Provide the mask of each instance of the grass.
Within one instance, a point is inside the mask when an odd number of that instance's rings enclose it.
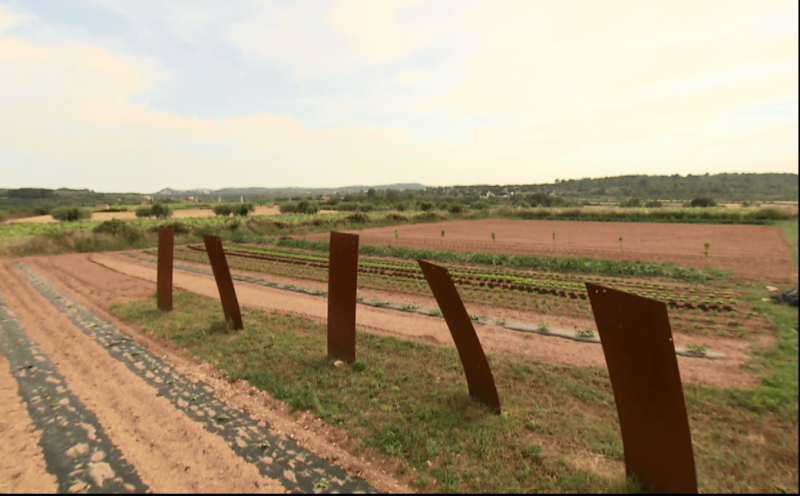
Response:
[[[293,410],[310,411],[329,424],[342,428],[353,442],[353,451],[376,453],[402,460],[397,476],[413,468],[419,490],[449,492],[636,492],[641,488],[625,479],[622,446],[613,395],[606,371],[598,368],[556,365],[519,357],[488,355],[503,407],[503,415],[493,415],[488,407],[469,397],[459,358],[454,349],[358,332],[358,360],[351,366],[336,368],[325,354],[325,326],[293,315],[243,310],[244,330],[234,332],[225,327],[218,301],[182,292],[175,296],[175,310],[169,314],[157,311],[155,298],[113,307],[112,312],[190,350],[193,354],[226,372],[232,380],[245,380],[288,404]],[[766,401],[787,394],[791,384],[773,381],[784,378],[789,362],[760,369],[768,375],[765,384],[748,391],[687,384],[685,390],[701,490],[708,492],[758,492],[797,491],[797,431],[796,340],[795,336],[794,407],[790,402]],[[603,469],[595,473],[589,469],[597,461]]]

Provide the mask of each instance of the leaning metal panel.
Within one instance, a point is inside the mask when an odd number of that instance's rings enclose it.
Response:
[[[359,235],[330,232],[330,248],[327,322],[328,354],[349,363],[354,363],[356,350],[355,339],[356,309]]]
[[[218,236],[207,235],[203,235],[203,238],[219,292],[226,320],[232,320],[234,325],[234,329],[243,329],[243,323],[229,268],[225,256],[221,240]]]
[[[159,233],[157,275],[157,298],[159,310],[166,311],[171,311],[173,308],[173,267],[174,245],[174,231],[170,228],[160,228]]]
[[[662,302],[615,290],[586,282],[588,293],[601,341],[616,402],[621,429],[627,473],[636,475],[649,491],[663,493],[697,493],[697,484],[691,437],[681,380],[666,305]]]
[[[452,336],[464,368],[470,395],[482,401],[492,407],[496,412],[500,414],[500,403],[494,380],[487,360],[469,315],[447,269],[424,261],[418,260],[427,281],[441,310]]]

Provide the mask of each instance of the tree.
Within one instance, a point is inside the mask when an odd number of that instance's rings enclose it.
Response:
[[[73,222],[90,216],[89,212],[83,209],[76,207],[62,207],[52,211],[51,216],[55,219],[61,221]]]
[[[170,208],[166,204],[162,203],[154,203],[151,208],[152,215],[158,218],[167,218],[171,216],[172,212]]]
[[[369,188],[367,192],[367,197],[370,201],[371,200],[375,199],[377,195],[377,191],[373,188]]]
[[[250,213],[254,212],[255,208],[252,203],[241,203],[233,206],[232,210],[235,216],[246,216]]]
[[[629,198],[620,203],[620,207],[625,208],[638,208],[642,206],[642,201],[641,199],[637,197],[632,197],[634,198]]]
[[[226,204],[218,204],[213,207],[213,211],[215,215],[228,217],[232,213],[232,209],[230,205]]]
[[[150,207],[146,206],[142,206],[138,208],[137,208],[135,212],[136,217],[139,218],[150,217],[153,215],[152,210]]]
[[[716,202],[712,198],[706,197],[697,197],[692,200],[690,204],[693,207],[711,207],[716,206]]]

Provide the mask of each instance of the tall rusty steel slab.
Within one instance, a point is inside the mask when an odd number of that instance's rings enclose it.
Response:
[[[243,323],[237,297],[234,288],[230,272],[226,259],[221,240],[218,236],[208,235],[203,235],[203,238],[220,296],[226,321],[231,320],[237,330],[243,329]]]
[[[696,473],[690,431],[681,380],[666,305],[662,302],[615,290],[586,282],[588,293],[601,341],[617,406],[624,449],[627,475],[635,474],[649,491],[661,493],[697,493]]]
[[[468,384],[469,394],[490,406],[499,414],[501,410],[499,398],[491,370],[471,320],[449,273],[446,268],[420,260],[417,260],[441,310],[453,338],[463,366]]]
[[[331,232],[330,237],[329,279],[328,289],[327,330],[328,354],[349,363],[354,363],[356,350],[355,337],[359,235]]]
[[[173,274],[174,240],[174,231],[170,228],[159,228],[157,271],[157,301],[158,309],[164,311],[171,311],[173,308]]]

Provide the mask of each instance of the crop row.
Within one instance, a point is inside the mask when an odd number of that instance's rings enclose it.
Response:
[[[643,277],[661,277],[686,281],[703,282],[713,279],[720,279],[725,276],[725,272],[715,269],[702,269],[682,267],[669,264],[657,264],[653,262],[601,260],[584,257],[539,257],[535,256],[442,251],[430,249],[417,249],[405,247],[394,247],[363,245],[358,247],[360,255],[402,259],[423,259],[436,262],[503,267],[551,272],[567,272],[608,276]],[[329,243],[324,241],[311,241],[300,239],[286,238],[282,239],[262,238],[259,243],[282,247],[290,247],[323,252],[329,252]]]
[[[456,283],[465,286],[474,286],[550,294],[564,297],[586,299],[587,297],[584,281],[572,282],[553,280],[546,275],[540,278],[524,277],[507,274],[488,274],[475,271],[462,271],[455,268],[449,270]],[[599,278],[586,278],[586,280],[605,284],[627,292],[667,302],[671,306],[692,308],[730,310],[739,303],[731,293],[726,293],[726,299],[713,293],[702,295],[695,295],[673,292],[674,288],[667,288],[663,285],[647,284],[638,281],[638,285],[612,284]],[[327,258],[288,251],[238,246],[225,248],[230,256],[257,258],[279,263],[306,264],[322,268],[327,268]],[[363,273],[375,273],[391,277],[419,279],[424,278],[418,266],[411,266],[365,260],[359,260],[359,271]],[[202,246],[191,246],[194,250],[203,251]]]

